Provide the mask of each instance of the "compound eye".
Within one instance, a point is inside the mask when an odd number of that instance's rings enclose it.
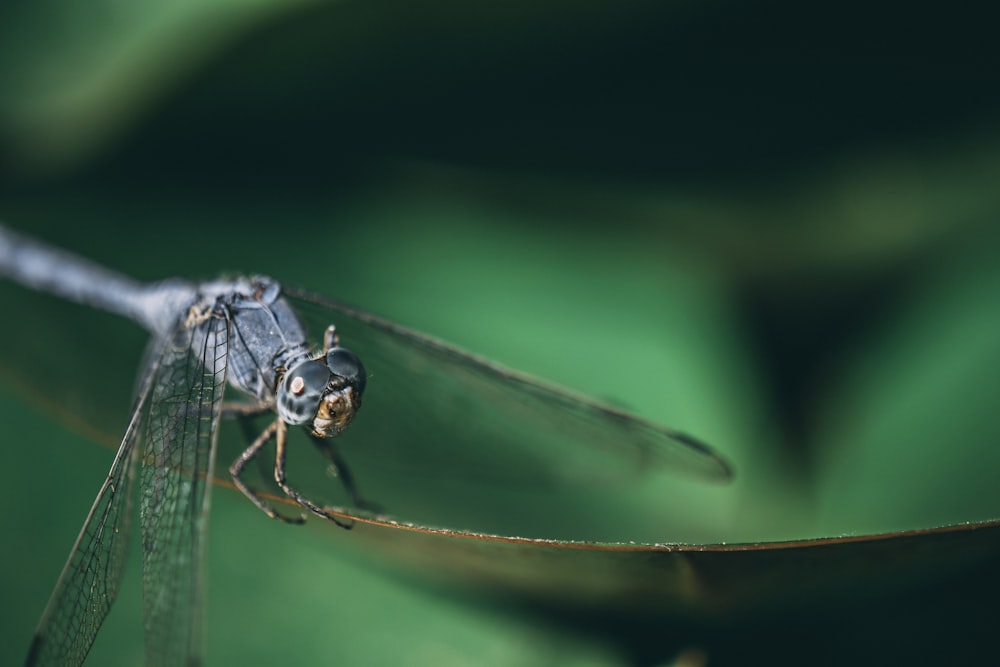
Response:
[[[288,424],[299,425],[310,422],[316,414],[322,395],[331,378],[329,369],[322,363],[315,361],[307,361],[297,366],[285,375],[277,392],[277,407],[280,418]]]
[[[366,375],[365,370],[360,360],[353,352],[341,347],[334,347],[327,352],[326,365],[329,373],[342,378],[349,384],[354,386],[360,394],[364,392],[366,381]]]

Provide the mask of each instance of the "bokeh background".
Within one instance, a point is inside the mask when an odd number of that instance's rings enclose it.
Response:
[[[1000,514],[998,400],[1000,396],[1000,187],[1000,89],[992,17],[893,3],[846,3],[824,11],[794,3],[509,2],[490,7],[448,2],[267,2],[76,3],[49,0],[0,6],[0,216],[7,223],[143,279],[259,271],[367,308],[486,356],[699,435],[734,462],[736,480],[722,489],[683,480],[665,503],[685,533],[664,529],[656,541],[750,542],[890,532],[997,519]],[[978,658],[996,624],[994,558],[960,569],[945,561],[888,592],[862,585],[786,607],[725,619],[550,609],[458,589],[390,568],[345,535],[313,525],[298,530],[267,521],[235,493],[221,489],[214,495],[209,561],[207,664],[655,665],[678,664],[926,663]],[[4,600],[0,664],[16,664],[112,455],[105,445],[123,425],[144,339],[130,324],[5,286],[3,418],[6,465],[0,591]],[[95,646],[91,664],[140,664],[142,614],[135,559],[119,600]]]

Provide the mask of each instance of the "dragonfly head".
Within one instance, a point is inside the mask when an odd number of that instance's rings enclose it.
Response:
[[[294,367],[281,378],[276,395],[276,404],[279,417],[289,425],[302,425],[311,424],[312,433],[320,437],[333,437],[342,432],[349,424],[360,407],[366,381],[365,370],[359,358],[347,349],[337,346],[330,349],[323,358],[305,361]]]

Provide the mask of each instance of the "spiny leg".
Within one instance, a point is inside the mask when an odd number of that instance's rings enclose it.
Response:
[[[276,419],[246,448],[228,469],[236,486],[260,509],[270,517],[287,523],[302,524],[307,516],[303,514],[298,517],[288,517],[278,512],[246,484],[241,478],[243,470],[248,462],[256,457],[269,440],[279,431],[279,427],[284,425],[280,419]]]
[[[234,401],[223,401],[221,408],[221,418],[226,419],[241,419],[248,418],[260,415],[272,409],[270,405],[263,401],[257,400],[252,402]],[[248,438],[248,442],[257,438],[255,433],[254,437]]]
[[[335,476],[340,480],[353,505],[358,508],[381,513],[382,507],[363,498],[360,494],[353,476],[346,462],[341,456],[338,449],[327,439],[310,434],[310,438],[314,444],[327,458]]]
[[[272,411],[272,406],[268,403],[260,400],[244,401],[225,401],[221,408],[221,418],[235,420],[240,428],[244,441],[248,447],[255,442],[259,434],[258,428],[254,423],[254,417]],[[262,459],[256,458],[260,473],[265,479],[269,471],[267,466]]]
[[[277,420],[275,469],[274,470],[275,480],[284,493],[298,503],[318,516],[332,521],[342,528],[349,529],[353,527],[353,521],[346,522],[306,498],[296,490],[289,486],[286,480],[285,462],[286,458],[287,432],[287,426],[283,421]]]

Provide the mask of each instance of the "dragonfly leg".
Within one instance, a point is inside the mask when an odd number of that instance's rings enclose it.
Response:
[[[363,498],[358,490],[354,477],[336,446],[327,439],[310,434],[311,439],[315,445],[325,456],[328,460],[333,473],[341,482],[355,507],[368,510],[380,514],[384,509],[376,503],[371,502]]]
[[[328,353],[333,348],[339,346],[339,335],[334,324],[330,324],[326,330],[324,336],[324,354]]]
[[[287,483],[285,468],[287,437],[287,426],[281,420],[277,420],[276,451],[274,474],[276,482],[285,494],[316,515],[331,521],[343,528],[348,529],[352,528],[354,523],[352,520],[344,520],[309,500]]]
[[[284,425],[280,420],[276,420],[261,433],[241,454],[228,469],[235,485],[260,509],[270,517],[288,523],[299,524],[304,522],[306,517],[304,514],[297,517],[289,517],[279,513],[244,482],[241,477],[243,470],[248,462],[256,457],[269,440],[274,437],[279,428],[279,424]]]
[[[221,406],[221,417],[224,419],[240,419],[259,415],[272,409],[268,404],[263,401],[246,402],[238,401],[224,401]],[[248,438],[248,442],[252,442],[256,437],[256,433],[252,437]]]
[[[273,406],[267,402],[257,399],[246,401],[232,400],[223,402],[221,409],[221,418],[235,420],[239,427],[248,447],[255,442],[259,434],[258,426],[256,426],[253,418],[273,410]],[[261,458],[256,458],[261,475],[266,478],[268,471],[266,463]]]

